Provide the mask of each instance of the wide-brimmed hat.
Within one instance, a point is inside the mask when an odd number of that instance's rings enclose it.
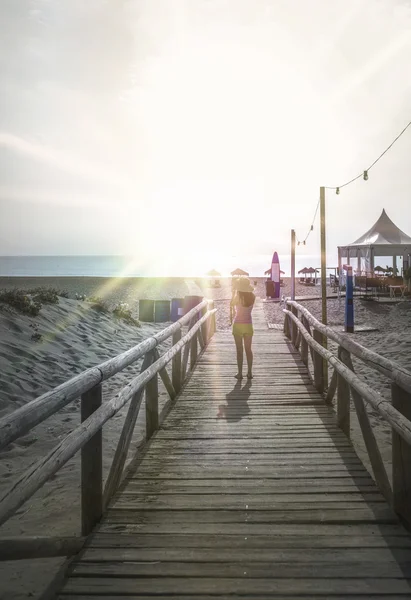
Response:
[[[234,283],[234,288],[236,291],[243,292],[253,292],[254,290],[249,279],[246,277],[242,277],[237,279]]]

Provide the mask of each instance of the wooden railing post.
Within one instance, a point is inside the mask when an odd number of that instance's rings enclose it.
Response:
[[[188,361],[191,348],[191,356],[192,354],[193,348],[192,344],[192,340],[187,343],[184,347],[182,358],[181,373],[181,379],[182,383],[184,383],[186,376],[188,368]],[[188,332],[195,326],[196,321],[194,317],[190,322],[188,326]],[[190,360],[190,367],[192,370],[193,365]],[[196,348],[195,351],[196,353]]]
[[[210,338],[213,337],[213,336],[216,331],[216,313],[213,313],[210,318]],[[214,301],[210,301],[209,305],[209,309],[212,310],[214,310]]]
[[[305,366],[308,366],[308,344],[304,337],[305,336],[301,336],[301,358]]]
[[[344,377],[337,372],[337,424],[343,431],[348,438],[350,438],[350,386]],[[347,354],[349,358],[349,353],[345,351],[342,347],[338,347],[338,358],[345,364],[347,364]]]
[[[294,347],[298,346],[297,345],[297,341],[298,329],[297,324],[293,321],[291,321],[291,340]],[[294,316],[298,318],[298,310],[295,306],[291,306],[291,312],[292,312]]]
[[[110,469],[105,485],[104,494],[104,507],[106,507],[120,484],[122,477],[124,468],[139,412],[144,392],[144,387],[131,398],[121,434],[117,446]],[[152,364],[153,358],[152,352],[145,354],[140,371],[141,374]]]
[[[208,336],[207,338],[208,332],[208,324],[206,320],[202,325],[201,327],[201,331],[202,335],[203,345],[206,346],[208,342]],[[208,307],[204,307],[202,310],[201,316],[203,317],[207,312],[208,311]]]
[[[158,373],[146,384],[145,400],[146,399],[145,407],[146,411],[146,439],[149,440],[158,428],[159,424],[158,399]]]
[[[285,336],[289,339],[291,339],[291,328],[290,324],[291,320],[288,314],[285,314],[284,323],[284,332]],[[289,307],[287,304],[287,309],[289,309]]]
[[[198,354],[197,335],[197,331],[192,338],[190,344],[191,344],[190,353],[190,370],[193,370],[195,366],[197,359]]]
[[[87,536],[98,522],[101,518],[103,510],[103,489],[102,456],[102,430],[100,429],[84,446],[81,450],[81,528],[83,536]],[[98,384],[90,390],[81,396],[81,422],[83,422],[89,417],[101,406],[102,400],[102,385]]]
[[[399,435],[395,430],[392,430],[392,464],[393,496],[394,510],[399,514],[411,525],[411,446],[404,440]],[[408,393],[395,383],[391,384],[392,405],[407,419],[411,421],[411,394]]]
[[[197,332],[197,337],[200,347],[200,352],[204,350],[205,346],[205,342],[203,336],[203,330],[202,330],[204,323]]]
[[[301,321],[305,328],[311,336],[311,327],[309,322],[305,316],[303,314],[301,320]],[[307,344],[308,348],[307,349],[307,361],[305,364],[309,365],[308,364],[308,352],[309,350],[311,357],[312,361],[313,361],[314,355],[314,351],[312,347]]]
[[[314,349],[313,355],[314,373],[314,385],[321,395],[324,391],[324,382],[323,363],[323,359],[321,355]],[[322,334],[318,330],[314,329],[313,332],[313,337],[315,341],[322,345]]]
[[[332,404],[332,401],[336,392],[338,375],[336,369],[334,369],[330,382],[327,392],[326,401],[327,404]]]
[[[172,358],[172,384],[177,395],[180,391],[182,382],[181,361],[181,350]],[[172,339],[172,346],[176,345],[181,339],[181,329],[180,329],[174,333]]]
[[[380,451],[369,419],[363,397],[351,386],[349,386],[362,434],[374,474],[377,483],[382,493],[389,503],[392,504],[392,491],[390,483]],[[354,374],[355,372],[350,353],[346,350],[339,347],[339,358],[350,370]],[[350,414],[349,412],[350,406],[348,402],[348,432],[350,427]]]

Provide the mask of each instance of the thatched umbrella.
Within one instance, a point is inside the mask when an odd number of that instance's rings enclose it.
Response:
[[[219,272],[214,269],[211,269],[207,274],[207,276],[214,279],[214,280],[210,285],[210,287],[217,288],[221,287],[221,285],[219,279],[221,276],[221,274]]]
[[[239,268],[238,268],[231,272],[232,277],[233,276],[249,276],[249,273]]]
[[[386,272],[386,269],[380,266],[376,266],[374,269],[375,272],[384,273]]]
[[[305,267],[297,272],[299,273],[297,274],[306,274],[308,270],[307,271],[307,267]]]

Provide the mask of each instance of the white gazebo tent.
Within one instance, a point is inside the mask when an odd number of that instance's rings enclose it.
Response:
[[[346,259],[345,264],[352,264],[350,259],[357,258],[357,273],[361,274],[362,258],[364,262],[364,269],[366,273],[374,273],[374,260],[376,256],[392,257],[393,261],[393,267],[397,268],[397,257],[403,257],[403,269],[405,270],[409,265],[411,250],[411,237],[406,234],[397,227],[391,220],[383,208],[383,210],[379,218],[373,226],[364,234],[354,242],[346,246],[338,246],[338,263],[340,276],[344,257]]]

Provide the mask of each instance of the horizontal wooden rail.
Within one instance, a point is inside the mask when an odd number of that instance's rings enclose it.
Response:
[[[74,400],[91,389],[98,384],[110,378],[135,362],[174,334],[191,321],[193,317],[204,309],[208,307],[208,301],[204,300],[185,315],[177,322],[125,352],[96,366],[89,369],[65,382],[51,391],[44,394],[8,415],[0,419],[0,450],[18,438]]]
[[[33,495],[36,491],[89,441],[103,426],[113,416],[136,394],[168,364],[197,333],[199,329],[209,318],[213,318],[215,310],[207,312],[188,332],[184,337],[162,356],[136,377],[112,399],[105,403],[88,417],[84,422],[69,434],[44,457],[35,463],[21,476],[15,482],[6,492],[0,500],[0,525],[13,515],[17,509]],[[172,334],[175,330],[174,324],[168,329]],[[166,340],[163,333],[162,338]]]
[[[62,556],[71,556],[79,552],[87,539],[83,537],[55,537],[33,536],[31,537],[14,537],[0,538],[0,561],[48,558]]]
[[[325,349],[322,345],[314,340],[299,320],[292,312],[285,309],[284,312],[294,322],[309,345],[319,354],[330,363],[341,376],[348,382],[350,386],[360,394],[364,399],[368,403],[389,423],[408,444],[411,444],[411,422],[407,419],[384,398],[377,392],[361,380],[346,366],[336,357],[330,351]]]
[[[411,372],[407,370],[400,365],[384,357],[354,341],[349,335],[343,333],[339,333],[317,320],[306,308],[294,301],[287,301],[287,306],[293,307],[301,313],[315,329],[332,340],[358,358],[382,374],[388,377],[395,383],[411,394]]]

